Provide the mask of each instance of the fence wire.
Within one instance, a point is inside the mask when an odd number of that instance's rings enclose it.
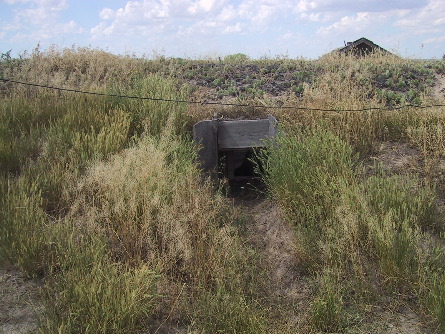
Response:
[[[370,107],[354,109],[344,109],[322,108],[314,108],[302,106],[272,106],[236,103],[229,103],[210,101],[200,101],[184,100],[170,99],[151,97],[135,96],[105,93],[86,91],[82,90],[58,87],[33,83],[26,82],[3,78],[0,78],[0,81],[23,85],[33,87],[76,93],[89,95],[93,95],[117,98],[121,98],[145,100],[160,102],[166,102],[177,103],[222,106],[242,107],[261,108],[271,109],[292,110],[320,111],[325,112],[354,112],[377,111],[377,110],[386,111],[398,110],[406,108],[427,109],[437,107],[445,107],[445,104],[418,105],[410,104],[405,104],[401,106],[385,107]]]

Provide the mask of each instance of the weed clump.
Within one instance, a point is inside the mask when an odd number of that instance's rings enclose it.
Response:
[[[421,288],[425,279],[429,282],[436,282],[440,270],[423,277],[422,270],[426,265],[423,259],[431,257],[422,247],[422,240],[431,238],[429,234],[437,216],[434,200],[434,190],[421,184],[418,179],[411,177],[387,176],[382,173],[364,179],[356,167],[357,161],[350,146],[328,130],[286,131],[286,135],[278,139],[276,146],[271,146],[268,153],[261,156],[264,177],[272,196],[284,210],[289,221],[294,225],[295,241],[301,264],[305,266],[308,274],[317,277],[317,296],[311,305],[311,322],[316,329],[326,332],[339,331],[346,323],[347,305],[353,305],[374,295],[403,293],[412,296],[419,303],[422,296]],[[432,304],[437,307],[440,294],[437,284],[433,283],[434,288],[427,293],[433,298]],[[435,315],[440,323],[440,318],[435,307]]]
[[[359,326],[369,314],[368,307],[391,308],[391,302],[419,310],[429,323],[431,319],[444,330],[444,288],[443,229],[438,208],[443,195],[444,119],[440,106],[426,110],[400,106],[409,104],[417,106],[436,101],[430,94],[436,74],[443,73],[443,62],[423,62],[372,54],[362,58],[332,54],[313,61],[286,58],[253,60],[242,54],[231,55],[222,60],[148,59],[115,56],[101,50],[83,48],[36,50],[15,60],[6,52],[0,58],[0,76],[48,86],[112,94],[100,97],[2,82],[0,90],[0,257],[18,266],[30,276],[44,278],[46,312],[40,326],[43,332],[76,333],[113,333],[177,331],[240,333],[266,333],[284,325],[272,310],[290,306],[266,289],[273,284],[262,272],[261,252],[251,238],[250,227],[197,169],[195,151],[190,139],[190,124],[217,114],[235,118],[254,118],[269,114],[271,105],[285,132],[270,149],[259,153],[261,171],[271,197],[279,204],[292,228],[299,273],[309,282],[311,294],[301,317],[311,331],[338,332]],[[374,167],[373,172],[362,166],[381,141],[402,142],[420,152],[418,164],[423,169],[415,174],[394,175]],[[233,107],[182,103],[186,101],[220,101],[248,104],[240,109]]]

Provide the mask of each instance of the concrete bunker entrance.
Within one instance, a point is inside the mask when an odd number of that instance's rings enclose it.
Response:
[[[218,153],[218,177],[230,180],[246,180],[257,179],[261,176],[258,173],[258,169],[261,165],[261,161],[258,159],[254,148],[248,148],[250,149],[219,150]]]
[[[199,148],[198,154],[201,167],[205,173],[209,174],[213,179],[222,178],[227,179],[231,187],[244,183],[258,183],[260,179],[255,166],[261,166],[255,153],[255,151],[265,148],[276,136],[277,132],[277,121],[273,116],[269,116],[268,119],[246,120],[219,120],[217,119],[202,121],[194,125],[193,129],[195,142]]]

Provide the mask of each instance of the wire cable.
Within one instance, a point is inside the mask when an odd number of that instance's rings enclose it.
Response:
[[[228,106],[274,109],[298,110],[331,112],[358,112],[384,110],[398,110],[406,108],[411,108],[424,109],[436,107],[445,107],[445,104],[421,105],[406,104],[401,106],[385,107],[370,107],[355,109],[336,109],[318,108],[290,106],[271,106],[246,104],[202,101],[181,100],[150,97],[133,96],[116,94],[104,93],[57,87],[26,82],[3,78],[0,78],[0,81],[13,83],[28,86],[76,93],[109,97],[146,100],[161,102],[167,102],[191,104]]]

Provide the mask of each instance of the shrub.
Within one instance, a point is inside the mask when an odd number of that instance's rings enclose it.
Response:
[[[227,291],[223,288],[211,293],[204,293],[202,297],[197,303],[194,313],[194,323],[192,323],[192,327],[200,332],[207,333],[262,333],[267,333],[267,324],[266,319],[261,310],[261,306],[249,301],[241,294]]]
[[[311,322],[316,329],[322,332],[330,332],[328,333],[339,332],[345,324],[343,308],[343,303],[341,293],[341,287],[337,280],[332,273],[326,273],[319,276],[319,290],[314,300],[311,305]]]
[[[276,145],[272,147],[261,156],[263,172],[266,183],[273,196],[293,219],[299,224],[308,225],[316,228],[317,225],[331,218],[335,209],[338,198],[339,187],[343,182],[347,182],[352,177],[353,157],[352,151],[349,145],[329,131],[321,130],[296,131],[295,134],[288,134],[278,138]]]
[[[250,58],[246,55],[241,53],[238,53],[234,54],[228,55],[224,57],[224,62],[231,63],[240,64],[238,63],[243,63],[247,62]]]

